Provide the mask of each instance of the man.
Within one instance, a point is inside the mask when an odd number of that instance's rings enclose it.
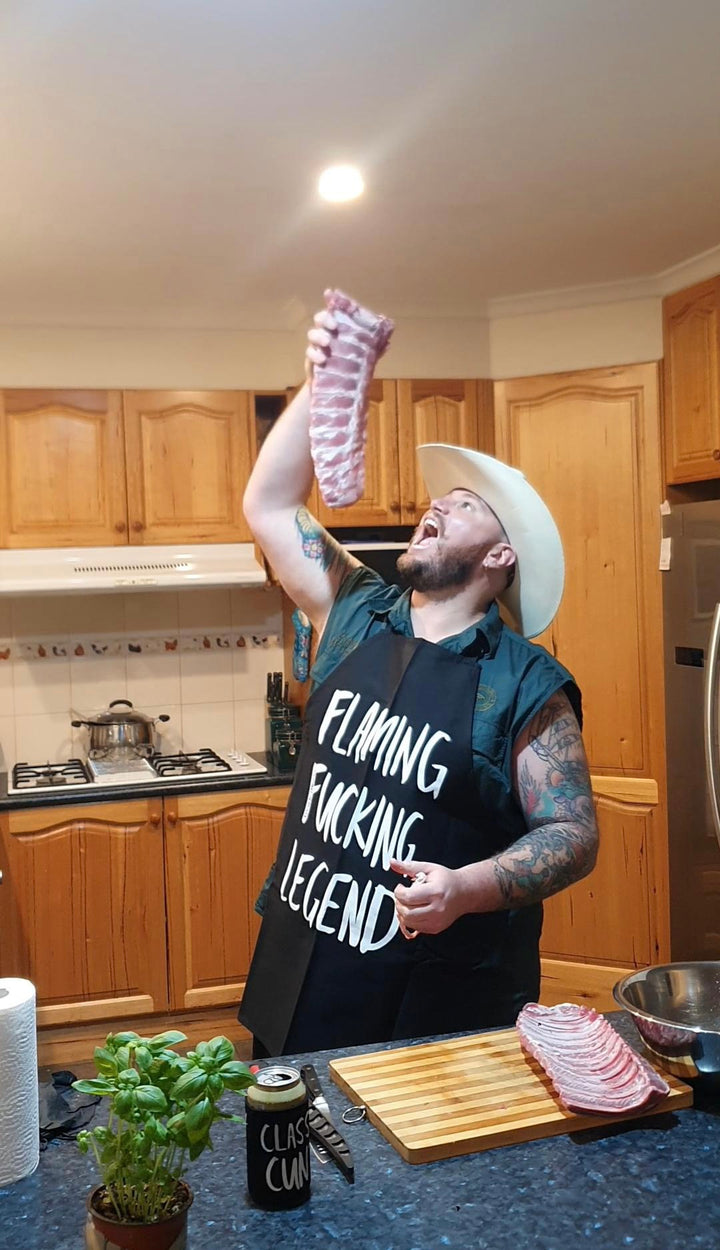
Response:
[[[580,728],[580,695],[571,675],[544,650],[526,641],[549,625],[559,605],[564,577],[561,540],[546,506],[517,470],[468,449],[434,445],[417,450],[432,500],[398,566],[412,588],[401,594],[341,548],[303,508],[314,478],[309,443],[310,392],[307,384],[290,404],[263,446],[243,499],[247,519],[288,594],[309,617],[320,638],[297,771],[258,941],[239,1016],[254,1035],[256,1057],[512,1024],[523,1003],[538,998],[542,900],[586,875],[594,866],[598,837]],[[307,380],[332,354],[336,325],[330,312],[321,312],[309,334]],[[520,633],[502,624],[497,600],[514,612]]]

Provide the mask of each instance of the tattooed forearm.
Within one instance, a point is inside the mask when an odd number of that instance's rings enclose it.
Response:
[[[592,833],[588,827],[554,824],[539,828],[523,836],[507,851],[495,857],[493,863],[495,881],[507,907],[526,905],[546,898],[586,876],[594,867],[597,850],[597,842],[593,818]]]
[[[578,881],[593,869],[597,854],[598,836],[589,775],[578,722],[564,693],[557,692],[531,722],[517,760],[516,791],[529,831],[493,860],[493,870],[497,886],[508,907],[539,901]]]
[[[351,567],[351,563],[345,550],[303,506],[298,509],[295,518],[296,528],[300,537],[303,554],[307,559],[319,562],[324,570],[337,576],[341,582]]]

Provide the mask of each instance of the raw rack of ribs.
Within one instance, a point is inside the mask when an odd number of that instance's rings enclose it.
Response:
[[[607,1021],[592,1008],[566,1003],[551,1007],[529,1002],[521,1011],[515,1024],[524,1049],[538,1061],[549,1077],[561,1101],[569,1110],[605,1114],[620,1114],[647,1108],[668,1094],[669,1086],[655,1070],[626,1043]]]
[[[338,289],[325,294],[327,308],[335,319],[338,328],[332,342],[327,362],[313,370],[311,395],[310,443],[315,472],[323,499],[329,507],[337,508],[352,505],[363,493],[365,477],[364,452],[367,428],[368,392],[376,362],[386,349],[394,328],[392,321],[363,307]]]

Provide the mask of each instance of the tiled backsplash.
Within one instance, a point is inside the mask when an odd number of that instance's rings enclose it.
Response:
[[[148,715],[170,714],[170,722],[157,726],[163,750],[208,746],[246,750],[265,748],[265,674],[283,669],[281,597],[276,587],[98,595],[44,596],[0,599],[0,655],[10,652],[0,663],[0,743],[5,763],[64,759],[84,749],[86,731],[71,729],[70,720],[104,709],[112,699],[127,698]]]

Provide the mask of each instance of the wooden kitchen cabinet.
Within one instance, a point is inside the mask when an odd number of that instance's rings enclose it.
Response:
[[[663,302],[664,373],[664,416],[666,477],[669,485],[720,478],[720,276],[668,296]]]
[[[121,395],[119,391],[8,389],[0,393],[0,461],[2,465],[2,484],[0,488],[0,547],[11,548],[110,545],[124,544],[128,542],[125,476],[125,458]]]
[[[289,789],[282,787],[218,794],[196,794],[169,798],[29,809],[0,813],[0,964],[4,975],[26,977],[36,985],[39,1026],[80,1024],[239,1003],[260,923],[252,907],[275,855]]]
[[[254,455],[254,435],[251,427],[248,392],[239,391],[208,392],[126,391],[123,396],[127,475],[128,520],[130,541],[137,544],[250,542],[250,532],[242,512],[242,498]]]
[[[492,383],[485,380],[402,380],[397,383],[400,469],[401,520],[402,524],[415,524],[429,503],[417,463],[416,446],[425,443],[450,443],[494,454],[493,394]]]
[[[0,546],[18,548],[228,542],[249,542],[252,536],[242,514],[242,497],[255,455],[255,431],[250,418],[250,394],[244,391],[198,392],[6,390],[0,393],[0,447],[4,475],[0,492]]]
[[[4,876],[0,892],[0,962],[4,976],[27,977],[36,986],[38,1025],[59,1025],[108,1017],[132,1017],[166,1010],[168,1002],[162,801],[152,800],[29,809],[0,813],[0,867]]]
[[[542,942],[543,957],[632,966],[669,959],[668,862],[665,769],[661,575],[658,569],[662,483],[657,366],[638,365],[499,382],[495,387],[498,457],[520,468],[546,501],[557,522],[565,550],[566,580],[563,600],[554,623],[537,639],[573,673],[583,694],[584,737],[596,799],[602,844],[597,867],[590,877],[547,901]]]
[[[657,784],[652,780],[636,779],[619,786],[614,779],[594,778],[594,796],[600,836],[600,848],[596,867],[591,875],[546,902],[542,940],[543,955],[552,959],[573,959],[580,955],[594,964],[641,967],[655,961],[649,873],[652,848],[656,838],[655,823],[659,816]]]
[[[187,795],[165,801],[169,965],[171,1009],[178,1010],[236,1004],[240,1001],[260,923],[252,906],[274,860],[289,790],[282,787],[221,794]]]

